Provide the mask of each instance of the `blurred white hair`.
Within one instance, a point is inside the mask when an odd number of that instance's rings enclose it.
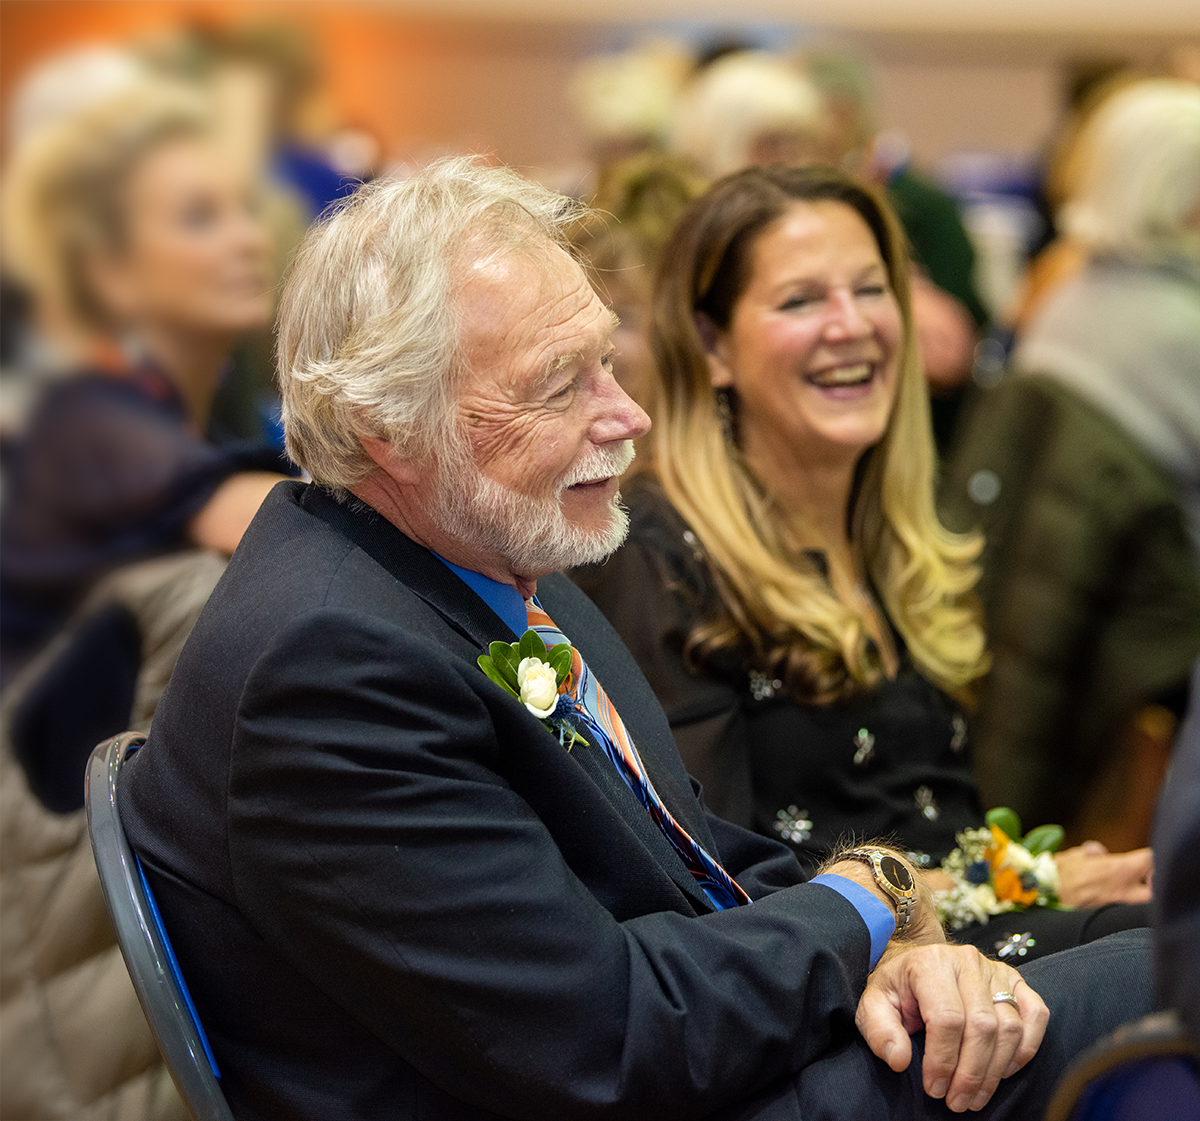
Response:
[[[1085,125],[1078,141],[1078,175],[1076,192],[1063,208],[1061,219],[1066,232],[1092,248],[1146,256],[1184,250],[1200,254],[1200,232],[1195,227],[1200,199],[1200,87],[1181,80],[1153,79],[1136,83],[1108,98]]]
[[[567,247],[565,231],[584,211],[579,204],[501,167],[489,167],[476,157],[455,157],[433,163],[408,179],[376,181],[357,190],[348,202],[310,230],[296,256],[281,301],[278,331],[278,367],[288,453],[320,484],[338,490],[350,489],[375,467],[359,438],[381,437],[405,458],[461,466],[465,447],[451,419],[459,362],[460,327],[455,288],[457,278],[465,264],[502,253]]]
[[[647,139],[664,142],[673,118],[680,91],[692,66],[692,59],[681,45],[667,39],[652,39],[622,53],[597,56],[586,60],[578,67],[570,82],[568,94],[579,122],[590,139],[599,141]]]
[[[13,149],[17,149],[43,130],[88,111],[98,103],[124,92],[148,79],[149,75],[144,65],[127,51],[109,46],[87,46],[56,54],[37,66],[22,79],[13,96],[8,115],[9,141]]]
[[[783,58],[766,51],[743,51],[720,58],[703,71],[683,97],[674,129],[673,149],[691,159],[710,177],[717,178],[751,165],[756,141],[768,134],[789,134],[807,138],[824,147],[828,129],[822,98],[816,86]]]

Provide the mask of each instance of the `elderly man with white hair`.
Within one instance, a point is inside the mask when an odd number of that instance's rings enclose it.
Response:
[[[308,237],[283,298],[279,352],[289,449],[314,482],[282,484],[269,496],[192,635],[146,746],[128,762],[119,799],[128,834],[145,867],[239,1118],[929,1118],[974,1108],[992,1117],[1037,1117],[1070,1055],[1152,1001],[1147,946],[1131,933],[1017,970],[946,942],[904,857],[876,844],[846,851],[809,884],[786,848],[709,816],[683,770],[662,711],[631,657],[598,611],[555,569],[604,557],[625,534],[616,487],[648,418],[620,389],[609,368],[613,320],[563,246],[571,204],[505,170],[456,159],[407,180],[368,186]]]

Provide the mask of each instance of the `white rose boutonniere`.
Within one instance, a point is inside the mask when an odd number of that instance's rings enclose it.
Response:
[[[557,678],[553,667],[536,657],[526,657],[519,662],[517,672],[517,681],[520,699],[532,714],[543,719],[549,717],[557,706],[559,697]]]
[[[566,642],[547,649],[541,637],[531,628],[516,643],[491,642],[488,654],[479,656],[477,662],[488,678],[518,700],[570,749],[574,743],[588,743],[568,721],[572,706],[562,700],[567,695],[573,664],[574,649]]]

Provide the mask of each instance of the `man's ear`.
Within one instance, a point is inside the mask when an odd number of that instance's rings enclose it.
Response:
[[[704,312],[697,310],[694,314],[694,321],[706,353],[711,385],[715,388],[731,388],[734,384],[733,372],[729,361],[728,334],[720,330]]]
[[[384,473],[401,485],[412,485],[419,481],[420,470],[417,464],[412,460],[400,455],[390,443],[381,437],[359,435],[359,440],[368,455]]]

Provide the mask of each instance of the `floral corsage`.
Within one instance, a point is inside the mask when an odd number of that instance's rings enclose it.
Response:
[[[588,744],[568,721],[570,705],[560,701],[568,692],[572,670],[573,650],[569,643],[559,643],[548,650],[542,638],[532,629],[528,629],[515,644],[498,641],[489,644],[489,654],[478,656],[477,663],[490,680],[521,701],[530,712],[570,750],[575,743]]]
[[[1064,833],[1059,825],[1042,825],[1022,837],[1019,818],[1010,808],[996,808],[986,814],[987,828],[967,829],[957,835],[958,846],[942,863],[941,868],[955,880],[952,888],[934,892],[938,915],[944,926],[956,931],[1004,912],[1039,907],[1059,908],[1059,875],[1053,854],[1062,844]]]

